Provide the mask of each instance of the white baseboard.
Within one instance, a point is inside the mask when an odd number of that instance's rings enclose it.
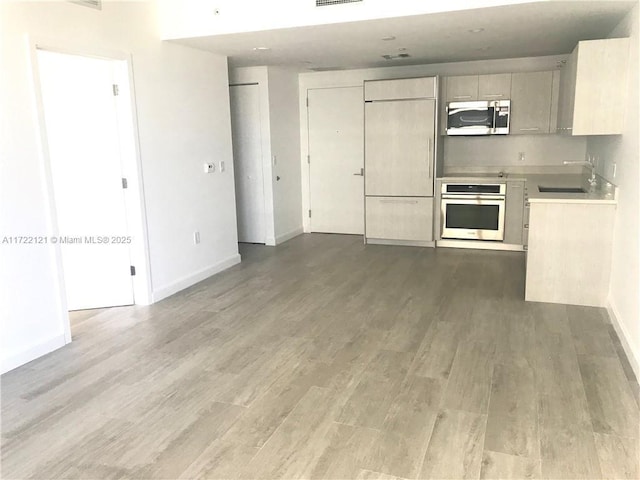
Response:
[[[239,254],[236,254],[213,265],[188,276],[184,277],[173,283],[160,288],[153,291],[152,295],[154,303],[159,301],[212,276],[237,264],[242,260]]]
[[[304,233],[302,226],[281,235],[277,236],[275,240],[275,244],[278,245],[298,236]]]
[[[640,379],[640,352],[634,352],[629,341],[630,335],[624,325],[620,320],[620,316],[616,308],[611,299],[608,299],[606,308],[609,316],[623,347],[628,359],[637,379]]]
[[[12,352],[6,357],[2,358],[0,366],[0,374],[5,373],[27,363],[62,347],[66,344],[65,336],[64,333],[17,352]]]

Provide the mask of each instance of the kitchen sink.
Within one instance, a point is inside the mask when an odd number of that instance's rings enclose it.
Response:
[[[588,193],[583,188],[579,187],[548,187],[538,186],[539,192],[544,193]]]

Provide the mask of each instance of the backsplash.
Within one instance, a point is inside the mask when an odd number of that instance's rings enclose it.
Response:
[[[453,167],[524,166],[555,166],[562,165],[564,161],[585,161],[586,149],[586,137],[567,137],[559,135],[509,135],[502,136],[450,137],[444,137],[444,162],[445,170],[449,170]],[[525,155],[521,160],[521,153]]]

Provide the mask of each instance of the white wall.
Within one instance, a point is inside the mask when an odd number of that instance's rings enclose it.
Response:
[[[610,37],[631,37],[629,57],[630,65],[628,84],[619,86],[627,90],[627,108],[624,135],[618,136],[589,137],[587,146],[588,152],[599,157],[598,169],[600,174],[619,187],[619,196],[614,234],[613,254],[609,298],[609,310],[617,323],[619,336],[626,345],[627,353],[638,377],[640,378],[640,271],[639,267],[640,245],[640,169],[638,108],[640,104],[638,89],[640,84],[639,71],[639,8],[637,4],[633,9],[611,33]]]
[[[28,39],[71,53],[82,53],[131,58],[133,65],[139,139],[147,214],[153,298],[157,300],[239,261],[237,242],[226,58],[209,53],[161,42],[157,30],[156,2],[104,2],[101,11],[66,2],[1,2],[0,100],[1,112],[0,235],[48,235],[52,229],[36,109]],[[0,244],[0,329],[1,370],[5,371],[64,344],[64,332],[69,322],[64,310],[55,249],[49,246],[9,246]],[[223,160],[229,167],[225,173],[203,174],[203,162]],[[193,245],[194,230],[201,232],[201,244]]]
[[[302,233],[302,211],[301,184],[299,107],[298,98],[298,73],[294,71],[276,67],[268,67],[269,85],[269,96],[271,132],[271,155],[274,160],[273,169],[273,181],[276,243],[280,243]]]
[[[393,67],[310,73],[304,73],[299,75],[300,106],[300,129],[302,184],[302,212],[307,211],[309,207],[309,170],[306,160],[308,153],[308,122],[306,104],[307,90],[315,88],[325,88],[355,86],[361,86],[364,80],[418,77],[422,76],[478,74],[553,70],[558,68],[558,62],[566,60],[567,54],[558,56],[536,57],[496,60],[488,60],[399,67]],[[543,149],[535,139],[512,142],[512,147],[519,148],[521,142],[528,142],[528,149],[532,152],[531,159],[541,156]],[[303,215],[303,221],[304,231],[310,231],[309,219]],[[576,149],[581,150],[584,154],[584,146],[580,146],[580,142],[584,145],[584,140],[575,140]],[[510,155],[508,151],[504,154],[507,162]],[[457,146],[463,147],[464,143]]]
[[[563,165],[563,161],[584,161],[586,152],[586,137],[572,137],[550,134],[537,135],[480,136],[476,137],[441,137],[444,143],[444,169],[449,169],[462,166],[484,167],[497,166],[538,166]],[[525,154],[524,161],[520,161],[519,157],[520,151]]]
[[[160,0],[160,21],[162,37],[166,39],[266,30],[299,26],[317,25],[442,12],[531,2],[531,0],[451,0],[444,2],[417,0],[407,0],[392,2],[385,0],[367,0],[363,2],[316,8],[314,0],[279,0],[275,2],[266,2],[262,0],[188,0]]]
[[[267,245],[276,245],[302,233],[302,223],[299,121],[298,88],[298,75],[296,71],[275,67],[244,67],[230,70],[230,84],[238,84],[255,83],[259,84],[264,185],[265,197],[265,221],[267,232]]]

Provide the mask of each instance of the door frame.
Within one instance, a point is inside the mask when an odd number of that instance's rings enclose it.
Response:
[[[132,263],[136,266],[136,274],[133,278],[133,286],[134,304],[139,305],[153,304],[148,234],[139,138],[131,53],[79,48],[74,45],[65,45],[55,41],[27,36],[30,65],[32,74],[32,87],[35,111],[39,132],[39,149],[41,153],[41,164],[45,194],[47,201],[47,211],[48,229],[55,235],[59,234],[51,164],[48,148],[48,140],[45,121],[38,57],[38,51],[42,50],[71,55],[96,58],[119,63],[119,80],[125,88],[120,88],[120,94],[129,96],[127,106],[118,110],[119,119],[124,114],[131,127],[131,142],[132,150],[123,159],[123,164],[128,180],[128,190],[125,200],[129,233],[132,237],[131,254]],[[60,316],[67,321],[63,322],[65,342],[71,343],[70,324],[66,298],[66,288],[63,267],[61,246],[57,244],[53,247],[55,278]]]

